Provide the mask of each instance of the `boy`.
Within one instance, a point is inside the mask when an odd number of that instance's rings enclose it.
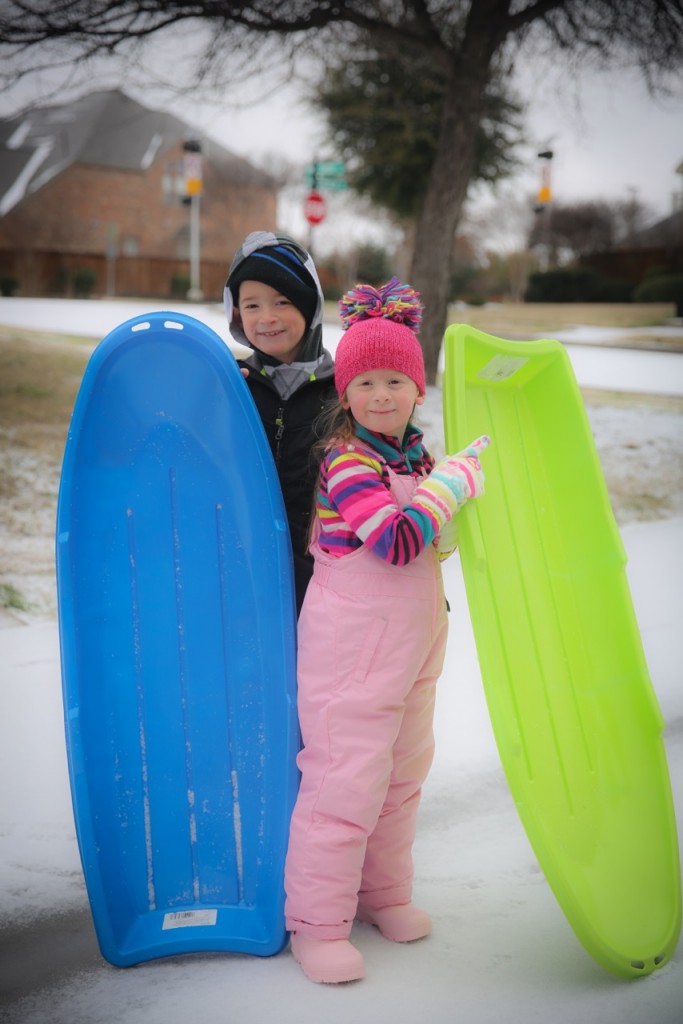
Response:
[[[254,351],[247,359],[238,361],[255,402],[273,454],[283,494],[293,550],[296,601],[298,615],[312,571],[313,561],[307,550],[310,519],[318,465],[311,451],[318,438],[315,424],[326,405],[336,398],[333,358],[322,346],[323,294],[311,255],[288,236],[261,231],[249,234],[233,258],[224,292],[224,303],[233,339]]]

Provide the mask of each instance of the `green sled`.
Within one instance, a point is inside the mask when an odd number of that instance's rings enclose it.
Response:
[[[486,479],[486,495],[466,506],[459,520],[460,557],[487,704],[502,765],[528,839],[561,908],[581,943],[600,965],[622,977],[644,976],[667,963],[676,947],[681,925],[681,880],[676,824],[662,732],[664,723],[650,681],[625,571],[626,559],[581,396],[567,352],[554,340],[515,342],[495,338],[465,325],[452,325],[445,335],[444,414],[447,451],[456,453],[481,434],[489,434],[493,442],[482,458]]]

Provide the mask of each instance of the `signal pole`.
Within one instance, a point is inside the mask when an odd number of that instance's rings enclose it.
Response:
[[[185,155],[184,160],[185,190],[190,206],[190,288],[187,294],[188,301],[200,301],[203,297],[200,284],[200,252],[201,242],[200,219],[200,199],[202,188],[202,176],[201,145],[197,140],[189,140],[184,143],[183,148]]]

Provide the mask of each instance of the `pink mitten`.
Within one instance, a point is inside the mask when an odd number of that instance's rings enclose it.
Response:
[[[459,491],[462,482],[464,498],[475,498],[484,493],[484,474],[479,459],[479,454],[491,444],[490,439],[487,435],[483,435],[462,451],[453,456],[446,458],[434,467],[446,476],[452,476],[458,480],[456,486]]]
[[[429,509],[438,521],[440,530],[458,511],[468,498],[477,497],[484,493],[484,475],[479,462],[478,453],[486,448],[490,443],[488,436],[482,436],[461,452],[441,460],[436,464],[429,475],[416,490],[413,500]]]

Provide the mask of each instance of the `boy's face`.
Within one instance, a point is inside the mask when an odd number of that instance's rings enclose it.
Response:
[[[285,363],[293,363],[306,329],[306,321],[299,309],[287,298],[265,283],[247,280],[240,283],[238,311],[244,333],[252,346],[262,352]]]

